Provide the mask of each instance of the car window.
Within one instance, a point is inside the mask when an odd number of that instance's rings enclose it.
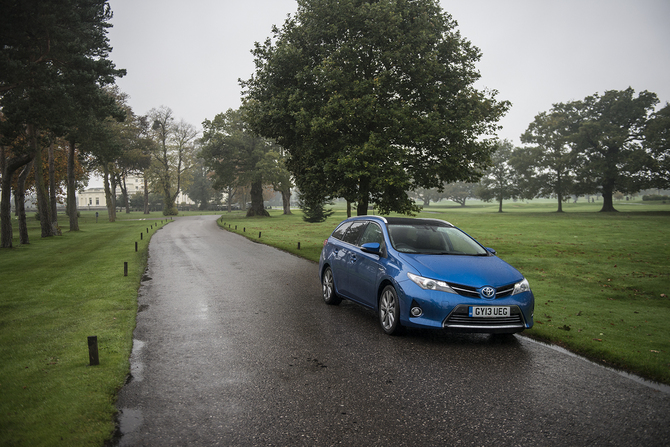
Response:
[[[381,247],[384,241],[383,234],[381,229],[378,225],[374,223],[370,223],[365,229],[359,241],[359,245],[363,246],[362,245],[366,243],[379,243]]]
[[[486,250],[474,240],[457,228],[440,226],[422,225],[389,225],[389,233],[393,247],[400,252],[408,253],[429,254],[479,255],[487,255]]]
[[[332,233],[332,237],[337,238],[335,239],[343,240],[345,234],[347,229],[348,229],[351,224],[350,222],[344,222]]]
[[[348,229],[344,236],[343,241],[351,244],[356,246],[359,237],[365,229],[368,223],[367,221],[354,221]]]

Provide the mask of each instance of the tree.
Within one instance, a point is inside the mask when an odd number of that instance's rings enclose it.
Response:
[[[13,159],[6,163],[3,174],[9,182],[15,172],[34,158],[34,170],[41,171],[42,133],[47,131],[58,136],[63,135],[78,121],[73,118],[100,106],[100,88],[113,83],[116,77],[124,76],[125,71],[117,69],[107,57],[111,49],[106,35],[112,13],[106,0],[45,0],[40,2],[31,1],[11,2],[3,5],[0,21],[0,105],[4,115],[0,132],[5,144],[25,131],[29,140],[24,153],[14,153]],[[53,236],[48,200],[40,199],[40,218],[43,236]],[[11,247],[11,231],[7,231],[9,215],[4,213],[0,216],[3,220],[2,247]],[[36,177],[38,196],[46,191],[40,177]],[[23,164],[15,165],[19,159]]]
[[[516,173],[509,162],[512,153],[514,149],[512,141],[504,140],[496,145],[496,150],[492,157],[493,164],[486,173],[482,179],[480,185],[475,192],[476,196],[485,201],[490,201],[494,199],[499,202],[499,208],[498,212],[503,213],[503,200],[513,198],[519,196]]]
[[[358,215],[367,214],[368,204],[372,201],[383,214],[392,211],[411,213],[419,209],[406,192],[419,188],[431,188],[453,181],[476,181],[488,165],[493,142],[482,137],[497,130],[496,123],[509,107],[509,103],[496,101],[496,91],[479,92],[473,86],[480,76],[474,65],[480,58],[481,52],[460,35],[451,16],[443,12],[436,0],[383,0],[377,1],[345,0],[299,0],[297,14],[286,20],[282,28],[273,28],[274,39],[255,46],[256,72],[250,79],[242,82],[245,105],[253,111],[249,114],[252,128],[262,136],[275,140],[288,151],[287,166],[302,194],[322,203],[330,198],[343,197],[350,202],[356,202]]]
[[[181,189],[182,174],[191,166],[191,155],[195,152],[194,143],[198,133],[195,127],[183,120],[175,124],[172,109],[162,106],[158,109],[153,109],[149,112],[149,116],[153,123],[152,128],[158,144],[153,156],[154,163],[153,174],[158,190],[162,191],[164,203],[163,215],[177,215],[178,211],[175,203]]]
[[[473,183],[460,182],[457,182],[444,185],[442,195],[443,198],[453,201],[459,204],[464,207],[467,199],[473,197],[474,197],[474,192],[477,186],[477,185]]]
[[[510,163],[520,174],[526,196],[533,197],[538,195],[547,197],[555,194],[558,201],[558,212],[562,212],[562,204],[564,199],[572,190],[577,159],[571,138],[575,130],[574,114],[562,104],[556,104],[549,113],[543,112],[537,115],[526,131],[520,138],[523,143],[536,145],[515,150],[511,156]]]
[[[200,210],[204,210],[208,209],[209,204],[217,195],[221,196],[213,189],[213,181],[211,177],[211,171],[206,167],[204,158],[196,158],[192,168],[188,175],[189,176],[188,187],[184,189],[188,195],[196,204]]]
[[[582,192],[599,191],[603,197],[603,206],[600,212],[611,212],[616,211],[613,205],[613,196],[615,192],[632,193],[653,185],[650,174],[657,166],[656,160],[651,152],[645,147],[644,134],[648,122],[658,101],[656,94],[644,90],[635,99],[633,88],[620,91],[606,91],[602,96],[597,93],[582,100],[573,102],[567,105],[577,117],[577,127],[571,138],[579,155],[580,164],[576,171],[576,180]]]
[[[230,109],[226,112],[219,114],[212,120],[204,120],[203,125],[203,132],[201,156],[205,159],[207,167],[215,173],[215,188],[250,186],[251,206],[247,212],[247,216],[270,216],[264,207],[263,186],[271,183],[277,177],[277,173],[280,168],[278,159],[279,149],[276,144],[258,136],[252,132],[247,123],[248,117],[246,109],[234,110]]]
[[[652,185],[657,188],[670,188],[670,104],[666,103],[665,107],[653,114],[647,123],[644,132],[645,141],[648,149],[653,155],[656,165],[649,174],[652,181]]]

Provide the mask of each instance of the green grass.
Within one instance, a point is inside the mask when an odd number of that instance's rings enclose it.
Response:
[[[535,326],[523,335],[555,343],[600,363],[628,371],[670,385],[670,205],[660,203],[624,202],[615,203],[619,213],[597,213],[602,204],[565,204],[563,214],[556,213],[556,203],[549,201],[534,201],[530,203],[505,202],[502,214],[497,212],[497,205],[478,203],[464,208],[457,206],[430,206],[420,216],[445,219],[460,227],[484,244],[497,250],[499,256],[519,269],[529,280],[536,298]],[[274,210],[270,219],[257,218],[247,219],[242,212],[223,213],[219,224],[250,239],[271,245],[314,261],[318,260],[323,241],[346,215],[342,207],[335,207],[336,213],[323,224],[308,224],[302,221],[300,212],[287,217]]]
[[[162,223],[132,221],[105,223],[102,214],[97,224],[93,213],[85,212],[80,222],[80,232],[63,231],[63,236],[41,239],[37,221],[29,219],[31,244],[18,246],[18,240],[13,241],[15,248],[0,250],[0,444],[16,446],[87,445],[101,445],[113,433],[116,393],[124,382],[129,369],[129,357],[137,307],[137,290],[146,265],[148,240]],[[98,336],[100,366],[89,366],[87,336]],[[67,226],[67,216],[60,216],[61,226]],[[124,277],[124,262],[128,262],[128,276]],[[15,235],[19,231],[14,220]]]

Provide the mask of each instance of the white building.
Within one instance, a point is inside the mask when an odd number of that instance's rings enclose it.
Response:
[[[95,187],[79,191],[77,197],[78,209],[101,209],[106,208],[105,192],[103,187]],[[138,176],[128,176],[126,179],[126,186],[129,197],[137,193],[144,193],[144,182],[142,177]],[[180,191],[176,201],[177,206],[183,203],[189,204],[195,204],[187,195]],[[117,188],[117,197],[121,193],[120,188]],[[117,202],[118,207],[122,205]]]

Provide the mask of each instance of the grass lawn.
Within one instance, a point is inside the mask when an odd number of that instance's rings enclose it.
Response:
[[[564,213],[556,214],[556,203],[549,201],[534,201],[530,203],[505,202],[502,213],[497,213],[497,205],[478,203],[468,207],[432,205],[423,211],[420,216],[444,219],[463,229],[486,246],[497,250],[499,256],[520,270],[529,280],[536,298],[535,326],[523,335],[555,343],[600,363],[628,371],[649,379],[670,384],[670,225],[670,205],[661,203],[621,202],[615,204],[620,213],[598,213],[601,203],[564,204]],[[318,260],[323,241],[346,215],[345,210],[335,206],[336,214],[322,224],[308,224],[302,221],[300,212],[287,217],[274,210],[271,218],[245,218],[243,212],[223,213],[219,224],[251,239],[274,246],[314,261]]]
[[[63,232],[63,236],[41,239],[37,220],[29,220],[31,244],[0,251],[0,444],[16,446],[50,446],[56,444],[75,446],[102,445],[113,433],[116,395],[128,372],[137,305],[137,292],[146,264],[149,237],[166,222],[160,213],[152,213],[147,221],[142,213],[119,214],[117,223],[106,223],[103,212],[96,224],[94,212],[84,211],[80,223],[81,232]],[[497,213],[497,205],[473,203],[465,207],[432,205],[420,215],[452,221],[527,275],[536,297],[535,327],[523,334],[555,343],[607,365],[617,367],[670,385],[670,280],[670,204],[616,203],[620,213],[598,214],[600,204],[567,204],[564,214],[556,214],[554,202],[535,201],[529,204],[505,202],[504,213]],[[244,212],[183,213],[179,215],[210,214],[220,215],[219,226],[317,262],[324,239],[347,214],[341,207],[323,224],[306,224],[298,211],[288,217],[275,210],[270,218],[245,218]],[[100,366],[89,366],[87,336],[99,337]],[[128,261],[128,277],[123,276],[123,263]],[[61,215],[61,226],[67,229],[67,218]]]
[[[0,250],[0,401],[0,444],[10,446],[101,445],[113,434],[116,392],[123,384],[127,375],[137,306],[137,291],[146,266],[148,241],[153,233],[162,225],[160,221],[127,221],[112,223],[104,222],[103,213],[96,224],[94,213],[85,212],[80,220],[80,231],[75,233],[64,231],[63,236],[41,239],[38,221],[29,218],[30,245],[20,245],[14,240],[15,248]],[[100,366],[89,366],[87,336],[98,336]],[[61,226],[67,228],[67,219],[64,215],[59,218]],[[124,262],[128,262],[128,276],[124,276]],[[14,221],[14,233],[18,236],[18,225]]]

